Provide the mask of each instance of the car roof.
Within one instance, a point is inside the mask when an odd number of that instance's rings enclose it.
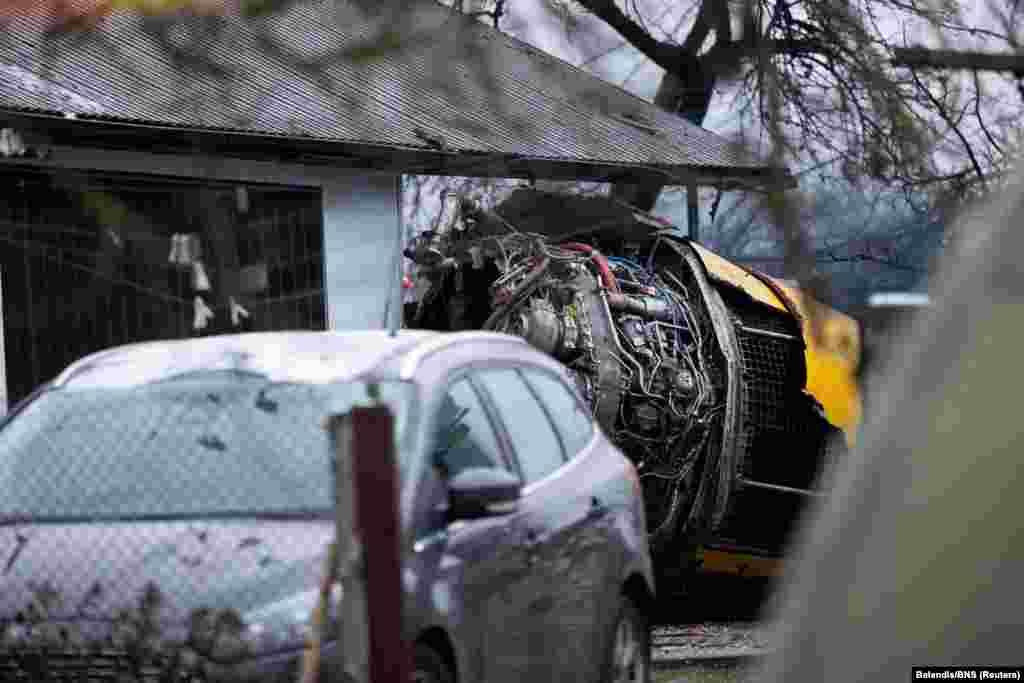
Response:
[[[443,333],[419,330],[402,330],[393,335],[381,330],[367,331],[305,331],[248,333],[179,340],[144,342],[117,347],[89,355],[70,365],[53,383],[54,388],[88,384],[141,385],[196,371],[234,370],[262,374],[275,381],[320,383],[348,380],[370,372],[392,360],[401,359],[402,379],[411,379],[419,362],[431,354],[461,342],[483,339],[513,340],[526,345],[521,338],[486,332]]]
[[[189,339],[146,342],[116,347],[86,356],[68,367],[54,382],[55,388],[80,383],[105,382],[142,384],[196,371],[231,369],[267,375],[276,381],[321,382],[345,380],[369,371],[386,360],[440,334],[436,332],[403,330],[393,336],[384,331],[321,332],[307,331],[246,333]]]

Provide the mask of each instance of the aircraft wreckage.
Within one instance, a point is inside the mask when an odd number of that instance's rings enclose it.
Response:
[[[696,548],[707,562],[707,550],[777,557],[807,497],[816,495],[816,478],[826,463],[842,454],[859,416],[854,376],[859,340],[856,323],[838,312],[807,300],[789,284],[737,266],[682,236],[666,222],[606,197],[591,197],[521,189],[490,211],[463,197],[449,197],[439,229],[419,235],[404,251],[417,265],[419,299],[406,323],[410,327],[438,330],[486,329],[518,335],[565,364],[601,427],[636,464],[642,481],[655,564],[672,564]],[[807,306],[816,305],[823,332],[811,337]]]

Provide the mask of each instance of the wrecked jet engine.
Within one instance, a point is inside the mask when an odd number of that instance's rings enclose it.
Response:
[[[566,365],[602,428],[636,464],[641,477],[653,550],[667,552],[695,546],[741,548],[774,554],[780,551],[824,461],[843,443],[813,397],[805,391],[807,371],[799,316],[772,280],[743,270],[680,236],[656,218],[608,198],[559,194],[523,189],[490,212],[461,197],[445,203],[449,218],[414,240],[404,253],[417,264],[419,297],[407,326],[437,330],[481,329],[517,334]],[[716,259],[752,282],[745,288],[713,274],[707,262]]]

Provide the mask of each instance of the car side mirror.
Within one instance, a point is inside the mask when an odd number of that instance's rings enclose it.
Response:
[[[448,482],[449,494],[449,514],[452,519],[470,519],[493,515],[504,514],[514,511],[521,492],[521,483],[518,477],[504,470],[495,468],[468,468],[461,471]]]

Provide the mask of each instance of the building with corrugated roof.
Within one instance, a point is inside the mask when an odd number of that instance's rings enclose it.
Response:
[[[372,9],[376,3],[315,0],[287,3],[273,12],[246,18],[230,3],[219,13],[179,12],[151,15],[117,11],[70,21],[52,11],[59,3],[25,2],[0,35],[0,252],[6,392],[15,401],[80,355],[114,344],[235,331],[378,327],[398,312],[387,305],[397,277],[401,175],[420,174],[613,181],[656,176],[675,184],[757,185],[771,180],[770,170],[723,139],[587,73],[431,0],[408,3],[400,17]],[[90,2],[70,4],[83,14]]]

